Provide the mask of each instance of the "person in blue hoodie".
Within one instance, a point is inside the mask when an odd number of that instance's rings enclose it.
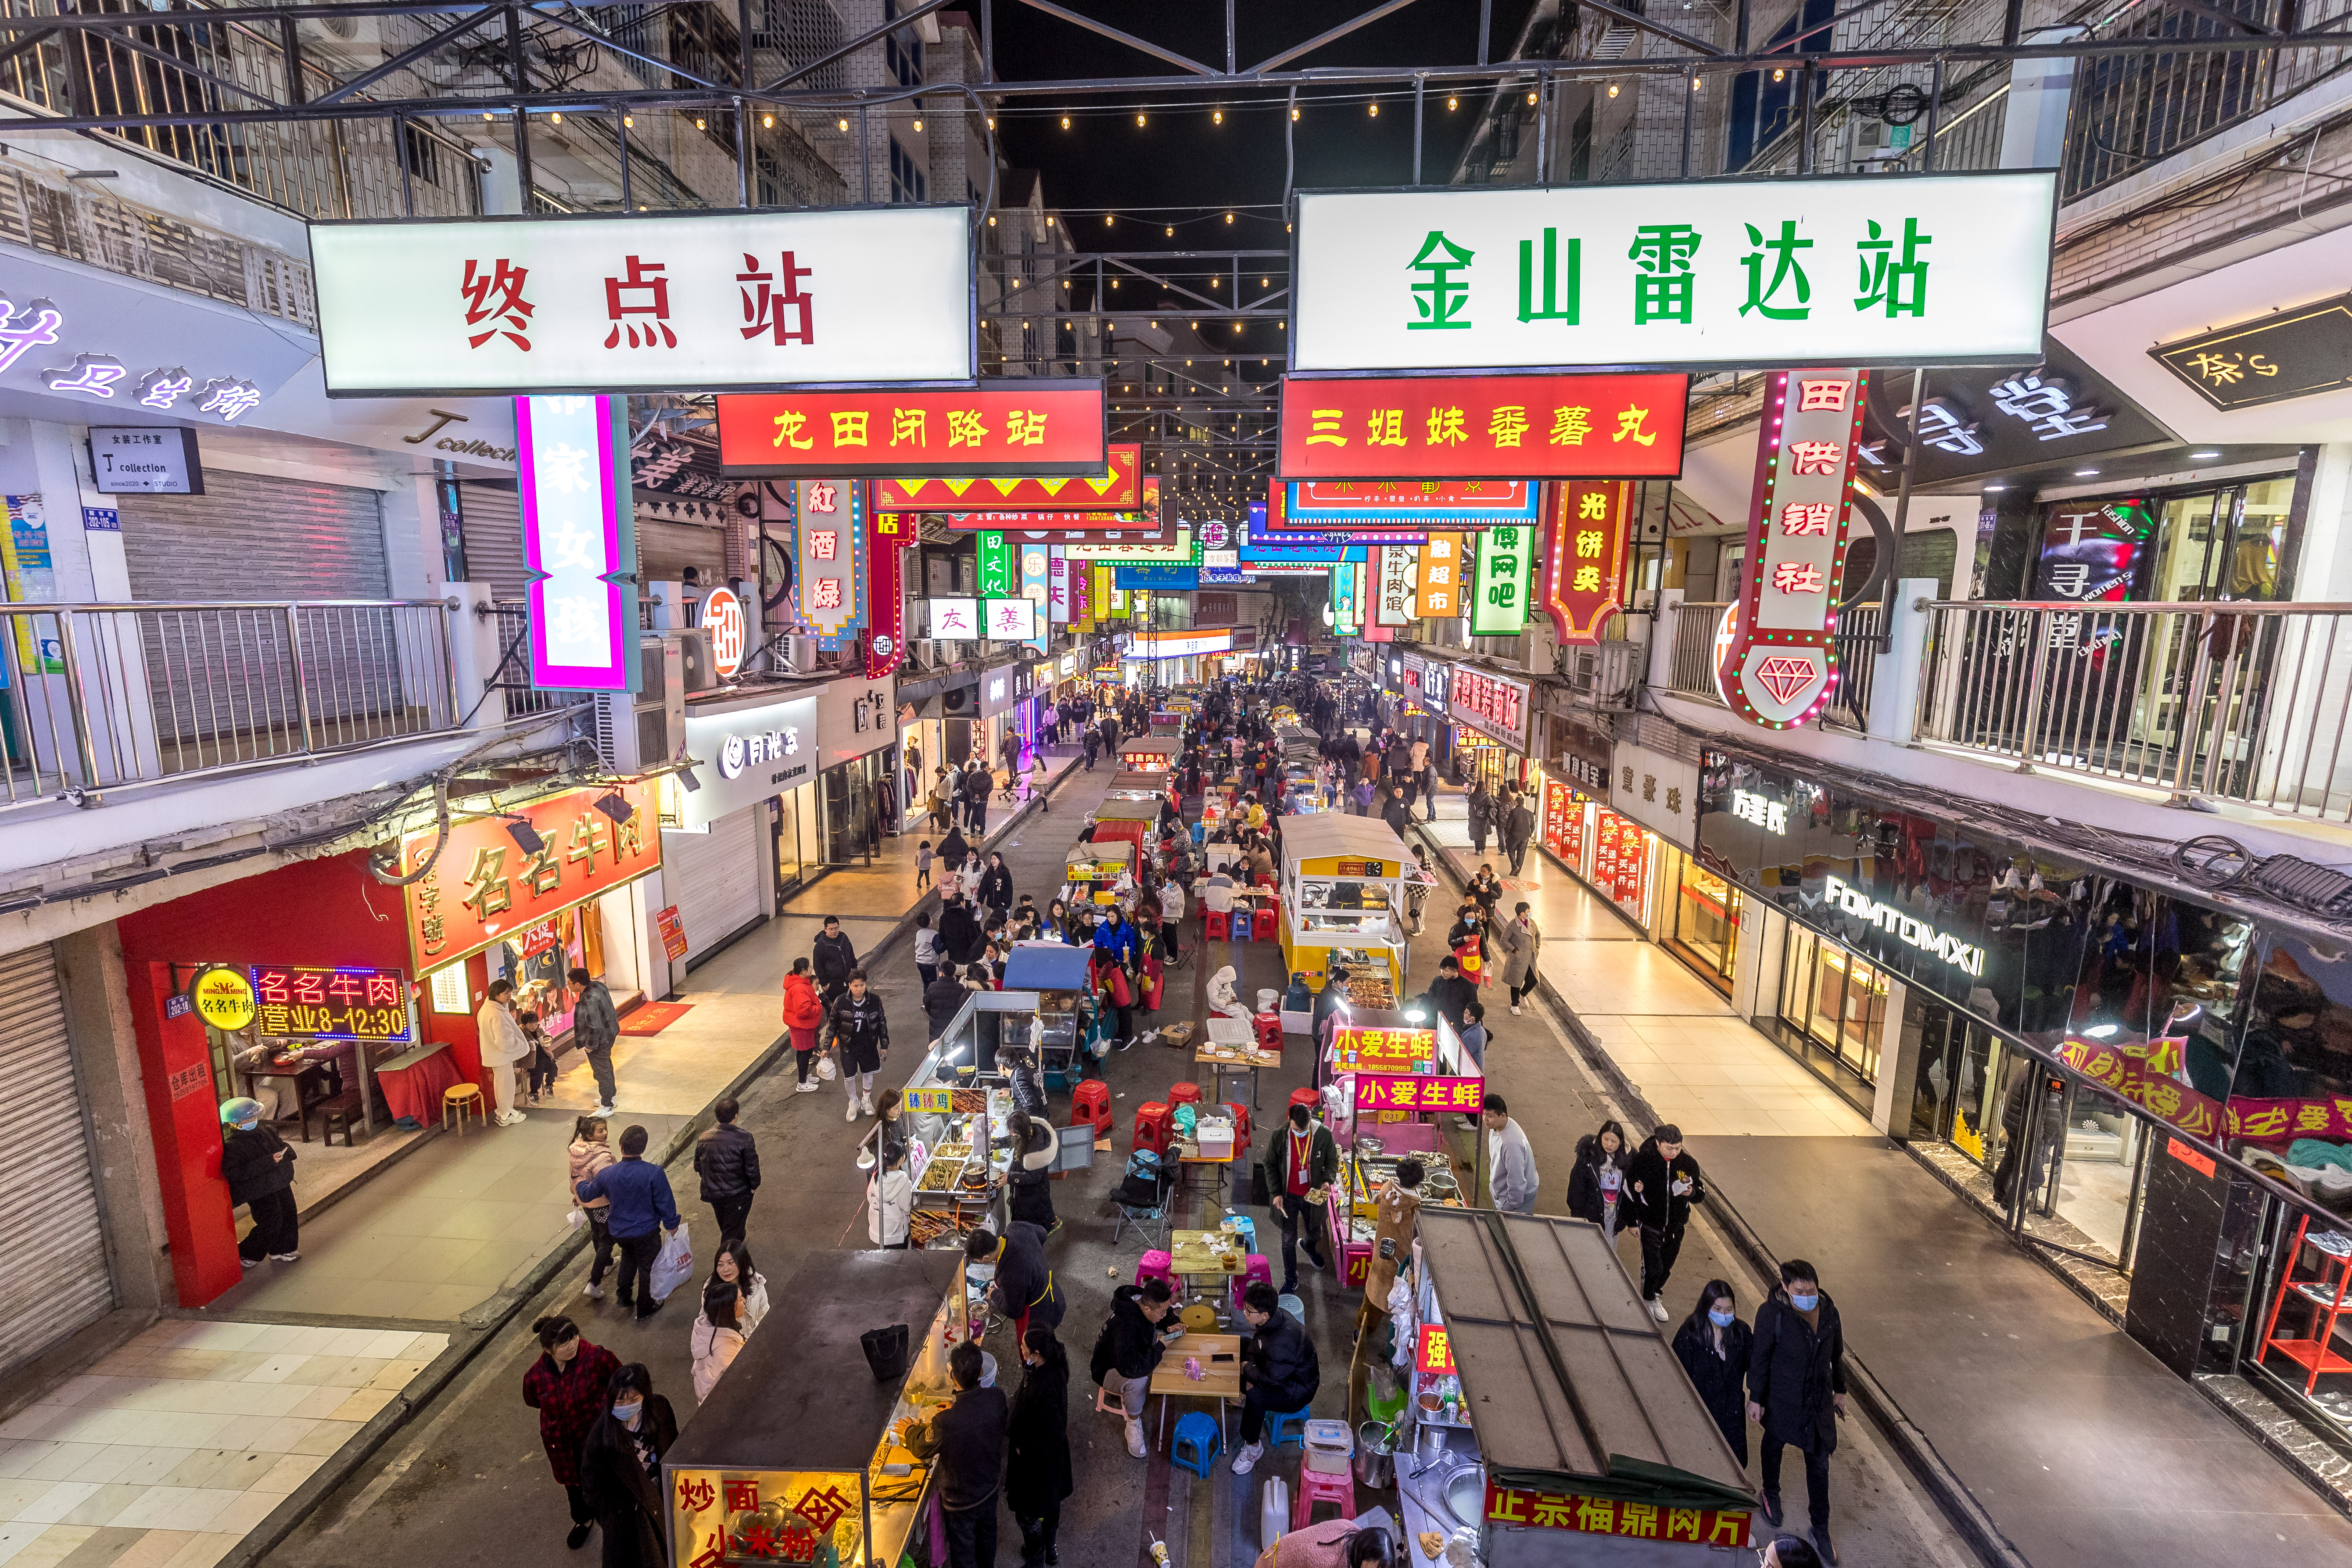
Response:
[[[607,1231],[622,1251],[614,1297],[621,1307],[633,1307],[639,1320],[651,1316],[663,1305],[650,1291],[650,1273],[659,1251],[662,1231],[675,1233],[682,1222],[664,1169],[642,1158],[649,1137],[643,1125],[630,1125],[620,1135],[621,1159],[577,1185],[575,1194],[583,1202],[603,1198],[609,1200]]]
[[[1136,928],[1125,919],[1116,905],[1106,909],[1104,921],[1094,931],[1093,944],[1097,950],[1109,952],[1125,967],[1131,970],[1141,963],[1142,944]]]

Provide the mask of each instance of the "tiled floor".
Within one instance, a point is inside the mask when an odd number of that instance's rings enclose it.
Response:
[[[14,1568],[210,1568],[446,1348],[447,1336],[436,1332],[172,1321],[163,1321],[0,1425],[0,1563]]]

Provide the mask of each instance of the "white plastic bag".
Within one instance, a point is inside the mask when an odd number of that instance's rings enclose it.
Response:
[[[650,1293],[656,1300],[662,1300],[692,1276],[694,1266],[688,1224],[682,1221],[676,1231],[666,1235],[651,1270],[649,1285]]]
[[[839,1076],[833,1058],[829,1054],[818,1056],[814,1066],[819,1079],[829,1082],[834,1080]]]
[[[583,1210],[575,1206],[568,1211],[566,1222],[569,1228],[576,1231],[583,1226],[586,1217]]]

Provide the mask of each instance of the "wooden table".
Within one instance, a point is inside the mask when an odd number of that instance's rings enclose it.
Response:
[[[1221,1440],[1225,1434],[1225,1403],[1242,1398],[1240,1351],[1241,1335],[1187,1332],[1168,1343],[1148,1385],[1148,1394],[1161,1395],[1160,1441],[1166,1438],[1168,1396],[1196,1397],[1218,1401]],[[1205,1376],[1197,1383],[1184,1375],[1184,1362],[1188,1357],[1199,1358]],[[1220,1353],[1233,1359],[1216,1363],[1210,1358]]]
[[[1205,1156],[1196,1153],[1183,1153],[1182,1150],[1194,1145],[1178,1145],[1178,1163],[1180,1166],[1180,1179],[1185,1190],[1190,1190],[1191,1177],[1194,1170],[1211,1167],[1220,1167],[1229,1171],[1242,1152],[1238,1142],[1232,1151],[1222,1156]]]
[[[1213,1102],[1223,1103],[1223,1079],[1225,1075],[1247,1076],[1250,1085],[1248,1104],[1254,1113],[1258,1108],[1258,1071],[1264,1068],[1279,1068],[1281,1060],[1280,1053],[1264,1051],[1253,1047],[1245,1047],[1245,1059],[1237,1060],[1209,1055],[1209,1047],[1205,1044],[1196,1050],[1196,1066],[1208,1067],[1212,1070],[1211,1097]]]
[[[1202,1230],[1176,1230],[1171,1236],[1171,1271],[1181,1279],[1213,1277],[1228,1279],[1241,1276],[1246,1268],[1246,1247],[1235,1251],[1230,1263],[1223,1262],[1209,1244],[1210,1238],[1221,1233]]]

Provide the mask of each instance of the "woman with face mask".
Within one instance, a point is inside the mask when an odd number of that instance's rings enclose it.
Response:
[[[1055,1543],[1061,1501],[1075,1490],[1066,1426],[1069,1370],[1066,1352],[1050,1328],[1033,1326],[1018,1345],[1025,1374],[1011,1403],[1004,1499],[1022,1531],[1022,1568],[1039,1568],[1056,1561]]]
[[[589,1429],[581,1452],[580,1486],[599,1524],[602,1536],[602,1568],[665,1568],[661,1459],[677,1436],[677,1422],[668,1400],[653,1393],[651,1376],[643,1363],[629,1363],[614,1374],[607,1389],[604,1410]]]
[[[1732,1450],[1745,1468],[1748,1450],[1745,1405],[1748,1370],[1753,1338],[1749,1326],[1737,1316],[1733,1289],[1723,1279],[1712,1279],[1702,1289],[1696,1309],[1675,1333],[1672,1346]]]

